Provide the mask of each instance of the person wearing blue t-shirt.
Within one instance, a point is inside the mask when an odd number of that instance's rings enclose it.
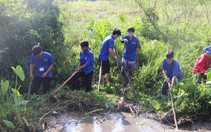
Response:
[[[138,59],[138,53],[140,49],[140,42],[137,37],[134,36],[135,30],[133,27],[131,27],[127,29],[128,34],[124,36],[123,37],[121,41],[123,44],[124,42],[124,50],[122,56],[122,70],[123,80],[124,78],[122,86],[125,87],[127,85],[128,81],[128,79],[126,77],[125,72],[129,71],[129,76],[128,76],[131,81],[133,73],[134,72],[136,63]]]
[[[88,41],[83,41],[80,43],[82,51],[80,52],[80,56],[79,61],[80,63],[78,68],[77,69],[78,72],[75,74],[70,82],[72,83],[73,88],[79,89],[78,88],[79,86],[77,85],[76,80],[81,77],[85,78],[84,79],[85,85],[85,91],[87,92],[91,90],[92,79],[94,68],[94,56],[90,49],[89,50],[89,45]]]
[[[102,77],[102,82],[104,85],[104,81],[105,79],[105,83],[109,83],[109,75],[110,69],[109,58],[110,54],[112,55],[115,60],[116,61],[117,61],[117,57],[114,50],[114,40],[120,36],[121,36],[121,31],[119,29],[115,29],[112,34],[106,37],[103,42],[102,45],[100,52],[98,57],[100,61],[100,67],[102,67],[102,72],[100,76],[102,76],[101,79]]]
[[[35,45],[32,49],[32,54],[30,58],[30,80],[32,80],[31,91],[30,89],[30,94],[36,94],[38,90],[41,86],[42,84],[43,92],[43,93],[47,93],[50,89],[50,85],[52,78],[52,70],[54,66],[55,63],[51,54],[47,52],[43,51],[40,45]]]
[[[173,87],[176,81],[176,79],[181,80],[182,78],[182,74],[180,68],[179,62],[178,61],[174,59],[174,52],[170,50],[166,52],[166,58],[163,60],[162,65],[162,72],[165,79],[163,85],[161,89],[161,93],[164,95],[168,94],[167,93],[168,87],[171,93],[173,88]],[[169,88],[168,83],[170,83],[170,87]]]

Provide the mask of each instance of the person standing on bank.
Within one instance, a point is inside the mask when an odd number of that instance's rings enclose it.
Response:
[[[30,94],[37,94],[38,91],[42,84],[43,92],[43,93],[47,93],[50,89],[50,85],[52,78],[52,70],[54,66],[55,63],[51,54],[47,52],[43,51],[40,45],[35,45],[32,49],[32,54],[30,58],[30,79],[32,82]]]
[[[207,70],[208,69],[211,67],[211,46],[206,46],[204,49],[204,53],[200,56],[198,57],[194,65],[193,70],[193,74],[198,73],[199,73],[198,83],[201,83],[202,79],[205,83],[206,82],[207,76],[204,74]]]
[[[105,84],[109,83],[109,76],[110,68],[109,59],[110,53],[116,62],[118,58],[117,57],[114,50],[114,40],[120,36],[121,36],[121,31],[119,29],[115,29],[112,34],[106,37],[103,42],[102,45],[100,52],[98,57],[100,61],[100,67],[102,67],[102,72],[100,76],[102,76],[102,83]],[[105,79],[105,83],[104,81]]]
[[[165,79],[163,85],[161,89],[161,93],[164,95],[168,94],[167,93],[168,87],[170,91],[171,93],[174,85],[175,85],[176,81],[176,79],[181,80],[182,78],[182,74],[180,68],[179,62],[178,61],[174,59],[174,52],[170,50],[166,52],[166,58],[163,60],[162,65],[162,72]],[[170,83],[170,88],[168,84],[168,83]]]
[[[89,45],[88,41],[81,41],[80,45],[82,50],[80,53],[79,63],[80,62],[78,69],[77,67],[77,71],[79,71],[74,75],[72,81],[69,82],[72,84],[72,85],[74,89],[78,89],[79,86],[77,82],[76,84],[76,80],[81,77],[85,78],[84,79],[85,85],[85,91],[87,92],[91,90],[92,80],[93,73],[94,69],[94,56],[90,49],[89,50]]]
[[[124,36],[123,37],[121,41],[121,43],[124,43],[124,50],[122,56],[122,68],[121,68],[122,70],[123,80],[124,78],[123,82],[122,87],[125,87],[127,85],[128,81],[128,79],[127,79],[125,74],[127,74],[124,72],[128,71],[129,72],[129,76],[128,76],[131,81],[132,77],[132,76],[134,72],[136,63],[138,63],[138,53],[140,49],[140,42],[138,38],[134,36],[135,30],[133,27],[131,27],[127,29],[128,34]]]

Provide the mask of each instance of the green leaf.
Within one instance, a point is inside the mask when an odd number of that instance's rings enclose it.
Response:
[[[15,89],[12,89],[13,94],[17,97],[21,96],[20,95],[19,91]]]
[[[2,120],[6,126],[10,128],[15,129],[15,127],[13,123],[7,120]]]
[[[22,117],[23,121],[26,126],[29,126],[28,120],[24,117]]]
[[[207,76],[207,81],[211,81],[211,68],[209,68],[205,73]]]
[[[150,103],[155,110],[159,110],[160,109],[160,105],[157,100],[150,100]]]
[[[2,95],[6,95],[9,87],[9,81],[7,80],[5,81],[1,80],[1,89]]]
[[[23,81],[24,81],[25,77],[25,75],[21,66],[18,65],[16,68],[12,67],[13,70],[19,78]]]

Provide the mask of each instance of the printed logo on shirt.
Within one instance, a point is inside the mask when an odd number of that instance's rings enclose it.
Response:
[[[43,61],[48,61],[48,59],[43,59]]]
[[[132,42],[132,44],[136,44],[136,42]]]
[[[87,57],[85,57],[85,60],[87,60]]]

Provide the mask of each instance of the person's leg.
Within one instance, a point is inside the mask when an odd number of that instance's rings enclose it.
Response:
[[[161,93],[164,95],[168,94],[167,93],[167,91],[169,87],[168,88],[168,84],[165,80],[161,89]]]
[[[122,58],[122,65],[121,70],[123,78],[122,83],[122,87],[124,87],[125,88],[128,83],[128,79],[127,79],[126,75],[128,64],[126,60]]]
[[[203,74],[205,73],[200,73],[198,77],[197,83],[198,82],[200,85],[202,81],[205,83],[206,83],[207,76],[205,75]]]
[[[107,61],[102,61],[102,82],[107,84],[108,82],[109,84],[109,75],[110,67],[109,60],[105,60]],[[105,83],[104,81],[105,78]]]
[[[134,73],[135,69],[135,64],[136,66],[135,62],[129,62],[128,64],[129,74],[129,78],[132,82],[132,77]]]
[[[35,92],[35,95],[41,86],[42,81],[40,77],[34,77],[33,81],[32,79],[31,91],[30,89],[30,94],[34,94]]]
[[[85,91],[87,92],[91,90],[92,81],[93,71],[92,72],[88,73],[90,74],[84,75],[85,85]]]
[[[48,92],[50,89],[51,88],[50,85],[52,78],[48,77],[42,78],[43,82],[42,80],[43,92],[44,94]]]

